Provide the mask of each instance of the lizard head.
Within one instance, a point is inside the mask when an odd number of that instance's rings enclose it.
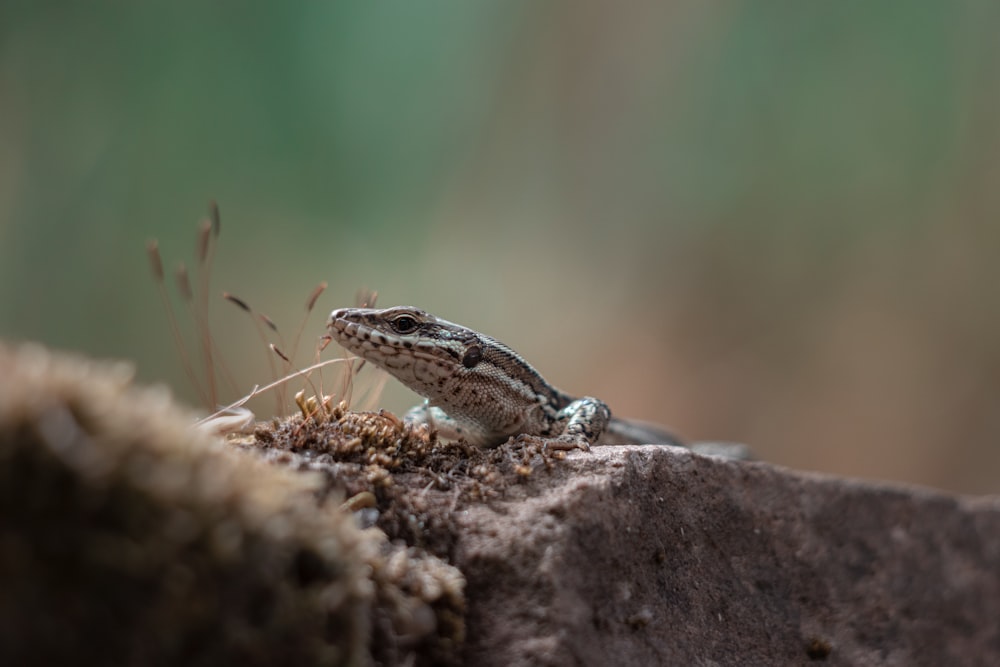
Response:
[[[482,336],[469,329],[436,317],[422,310],[407,305],[383,309],[351,308],[334,310],[331,314],[327,327],[334,340],[348,350],[386,370],[414,391],[426,397],[433,398],[448,380],[475,368],[483,358]]]

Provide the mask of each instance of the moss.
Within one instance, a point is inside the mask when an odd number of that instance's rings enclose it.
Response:
[[[487,502],[562,457],[529,444],[482,450],[460,443],[443,443],[427,428],[413,429],[387,413],[357,413],[338,408],[320,419],[299,416],[257,424],[253,434],[223,440],[192,428],[196,416],[176,406],[165,389],[133,387],[130,367],[52,353],[37,345],[0,346],[0,616],[0,664],[116,664],[254,665],[457,664],[465,636],[465,577],[451,564],[459,533],[454,514],[471,504]]]
[[[173,405],[166,391],[132,388],[127,366],[95,363],[30,346],[0,347],[0,601],[0,661],[4,664],[310,664],[366,664],[377,595],[371,565],[387,546],[381,534],[357,530],[350,515],[329,502],[316,507],[317,476],[292,473],[264,463],[189,428],[193,418]]]
[[[456,513],[471,505],[503,497],[508,487],[530,478],[534,471],[564,457],[564,452],[545,452],[538,444],[517,444],[485,451],[462,442],[442,442],[427,427],[414,427],[385,412],[348,412],[341,407],[317,418],[294,417],[258,424],[252,436],[230,438],[230,444],[258,455],[273,465],[322,475],[324,484],[320,495],[348,496],[347,507],[387,536],[391,545],[372,563],[377,610],[372,639],[373,656],[381,664],[404,664],[412,654],[415,664],[455,664],[465,637],[465,577],[451,565],[462,530],[455,521]]]

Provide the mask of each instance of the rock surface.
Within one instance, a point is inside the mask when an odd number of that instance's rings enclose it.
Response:
[[[457,517],[460,532],[454,562],[467,576],[467,665],[787,665],[817,662],[840,665],[997,665],[1000,655],[1000,499],[956,497],[921,489],[880,485],[790,471],[762,463],[727,462],[669,447],[609,447],[572,455],[552,472],[510,490],[503,502],[469,507]]]
[[[52,354],[36,346],[0,349],[0,664],[149,664],[658,665],[998,665],[1000,653],[1000,497],[972,498],[788,471],[765,463],[725,461],[670,447],[602,447],[567,455],[511,445],[489,450],[438,442],[429,431],[408,428],[390,414],[339,412],[259,423],[253,435],[225,443],[190,429],[192,419],[163,392],[132,387],[125,369]]]

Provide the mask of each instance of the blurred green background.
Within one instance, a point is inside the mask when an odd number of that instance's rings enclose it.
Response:
[[[377,288],[381,305],[414,304],[505,340],[565,391],[601,396],[620,414],[669,423],[687,438],[747,441],[766,460],[799,468],[914,482],[970,492],[1000,492],[1000,2],[909,3],[565,2],[121,3],[4,3],[0,8],[0,337],[136,360],[142,380],[168,382],[185,400],[196,401],[179,364],[146,261],[145,241],[157,236],[168,264],[192,260],[196,226],[211,198],[222,206],[222,234],[213,281],[213,332],[242,388],[268,379],[266,356],[246,317],[217,295],[229,289],[293,333],[316,282],[330,282],[307,327],[309,348],[332,308],[351,304],[358,286]],[[381,404],[400,412],[416,399],[391,383]]]

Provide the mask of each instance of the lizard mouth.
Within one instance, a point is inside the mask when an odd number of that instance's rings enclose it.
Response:
[[[346,316],[344,311],[333,311],[327,328],[336,341],[344,347],[363,356],[366,351],[376,350],[382,347],[389,347],[395,349],[401,347],[400,343],[371,326]]]
[[[443,354],[439,348],[426,342],[422,342],[418,336],[403,336],[383,330],[383,328],[367,322],[364,314],[353,312],[351,308],[332,311],[327,327],[333,338],[343,347],[364,358],[381,365],[387,357],[404,355],[417,359],[435,361],[444,358],[451,360],[450,356]]]

